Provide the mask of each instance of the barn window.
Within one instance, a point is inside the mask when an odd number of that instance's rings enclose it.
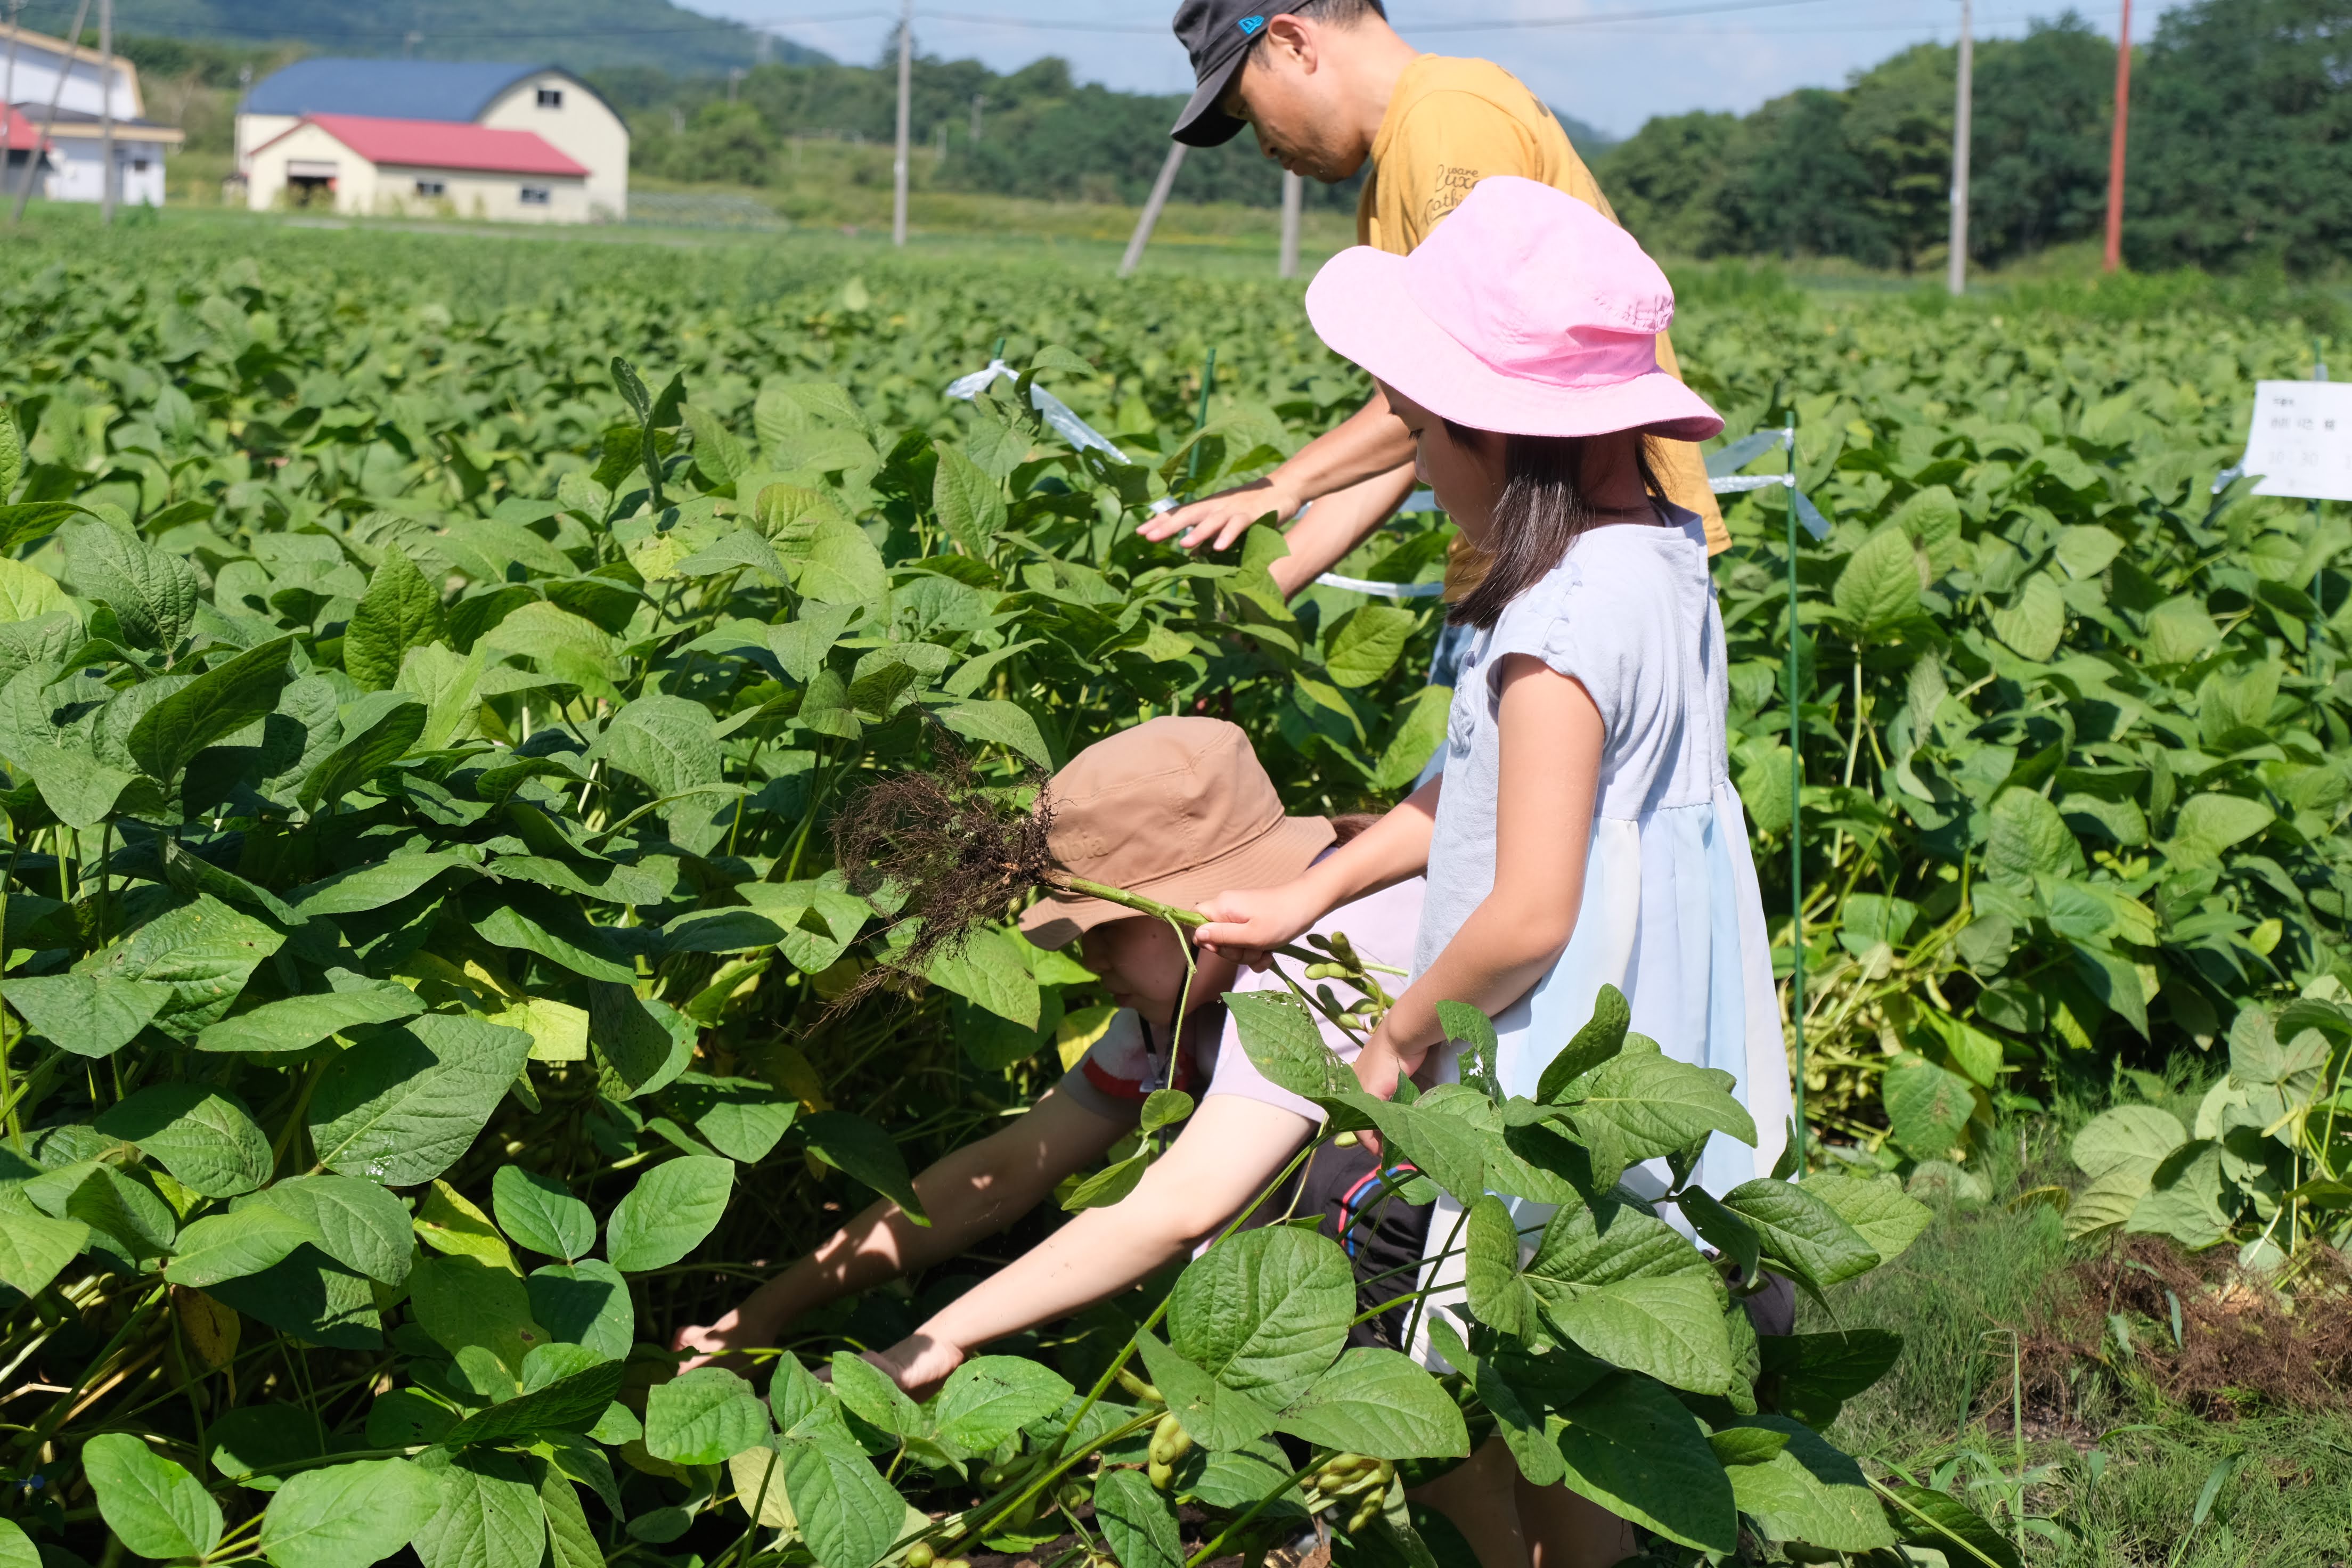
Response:
[[[446,183],[439,179],[418,178],[415,182],[415,194],[420,198],[440,198],[446,195]]]
[[[522,185],[520,190],[520,201],[522,205],[546,205],[551,203],[551,189],[543,185]]]
[[[537,107],[543,109],[559,110],[562,107],[563,93],[561,88],[539,87],[536,93]]]

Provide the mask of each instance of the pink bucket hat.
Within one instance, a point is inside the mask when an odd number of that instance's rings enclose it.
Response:
[[[1672,286],[1633,237],[1591,205],[1553,187],[1522,177],[1487,177],[1407,257],[1358,246],[1339,253],[1319,270],[1305,300],[1313,325],[1328,347],[1437,415],[1475,429],[1530,436],[1582,437],[1636,429],[1690,442],[1719,435],[1724,422],[1699,396],[1656,363],[1655,339],[1673,319]]]

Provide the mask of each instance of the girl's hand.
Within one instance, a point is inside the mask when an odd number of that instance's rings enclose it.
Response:
[[[866,1352],[864,1359],[887,1373],[910,1398],[919,1401],[929,1398],[965,1359],[961,1347],[933,1339],[919,1331],[883,1352]]]
[[[1226,891],[1204,902],[1200,909],[1210,920],[1192,933],[1197,945],[1261,972],[1268,967],[1273,951],[1291,942],[1310,928],[1328,911],[1322,899],[1300,879],[1276,888]]]
[[[750,1362],[737,1352],[748,1349],[771,1347],[777,1342],[779,1327],[753,1310],[751,1301],[724,1314],[709,1325],[690,1325],[681,1328],[674,1337],[672,1349],[693,1353],[678,1365],[680,1373],[709,1364],[723,1364],[741,1373],[750,1371]]]

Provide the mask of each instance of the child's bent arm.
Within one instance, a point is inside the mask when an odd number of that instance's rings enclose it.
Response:
[[[1201,910],[1212,920],[1194,932],[1195,941],[1206,949],[1231,956],[1255,968],[1264,969],[1272,950],[1294,940],[1335,908],[1420,874],[1425,869],[1443,779],[1442,773],[1388,812],[1373,826],[1320,860],[1291,882],[1279,887],[1223,892],[1205,903]]]
[[[1208,1095],[1166,1154],[1148,1168],[1134,1192],[1116,1205],[1083,1211],[1035,1247],[943,1309],[898,1346],[876,1359],[912,1391],[943,1379],[974,1348],[1061,1317],[1130,1286],[1180,1258],[1265,1190],[1313,1130],[1315,1123],[1289,1110],[1236,1094]]]
[[[1134,1117],[1106,1117],[1069,1094],[1049,1090],[1024,1115],[998,1132],[951,1152],[913,1179],[931,1224],[919,1226],[892,1201],[876,1203],[711,1325],[688,1327],[678,1333],[676,1348],[702,1352],[702,1360],[743,1348],[772,1346],[794,1319],[830,1301],[957,1255],[1019,1218],[1047,1194],[1060,1179],[1091,1163],[1134,1125]]]
[[[1528,655],[1513,654],[1502,662],[1494,886],[1448,944],[1391,1009],[1355,1066],[1367,1089],[1384,1096],[1393,1091],[1397,1072],[1413,1072],[1426,1050],[1444,1037],[1434,1009],[1440,1000],[1466,1001],[1492,1016],[1527,993],[1567,947],[1580,907],[1605,736],[1601,714],[1581,683]]]

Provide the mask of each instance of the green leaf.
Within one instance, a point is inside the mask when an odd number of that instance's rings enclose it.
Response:
[[[1979,1566],[1979,1555],[1999,1568],[2027,1568],[2022,1555],[1995,1527],[1966,1505],[1946,1494],[1898,1481],[1886,1486],[1891,1498],[1885,1505],[1885,1512],[1905,1544],[1932,1548],[1942,1553],[1948,1564]]]
[[[374,692],[352,704],[342,716],[342,740],[302,779],[296,795],[299,803],[306,812],[334,805],[405,755],[424,731],[429,714],[425,703],[403,691]]]
[[[1604,983],[1596,993],[1593,1015],[1542,1072],[1535,1099],[1546,1104],[1563,1103],[1562,1096],[1573,1082],[1622,1053],[1630,1023],[1630,1007],[1621,990]]]
[[[389,981],[364,981],[347,989],[290,996],[216,1021],[201,1031],[193,1044],[199,1051],[267,1054],[303,1050],[331,1035],[348,1032],[364,1025],[394,1023],[424,1013],[425,1005],[406,986]]]
[[[1728,1554],[1737,1545],[1738,1512],[1730,1480],[1690,1413],[1659,1383],[1622,1373],[1603,1379],[1563,1407],[1558,1441],[1566,1465],[1566,1486],[1619,1516],[1687,1546]]]
[[[2084,1125],[2073,1141],[2069,1151],[2078,1168],[2094,1180],[2118,1170],[2133,1167],[2150,1173],[2168,1154],[2189,1142],[2189,1133],[2176,1116],[2158,1108],[2142,1105],[2126,1105],[2105,1111]]]
[[[372,1181],[324,1173],[279,1180],[238,1205],[263,1205],[278,1209],[310,1227],[312,1244],[339,1264],[392,1288],[405,1282],[416,1248],[409,1212],[403,1201]]]
[[[895,1202],[912,1220],[929,1225],[897,1142],[884,1130],[863,1119],[845,1112],[826,1110],[803,1118],[799,1122],[810,1153]]]
[[[91,1233],[89,1226],[75,1220],[53,1218],[38,1212],[21,1194],[0,1190],[0,1279],[27,1298],[39,1294],[86,1246]]]
[[[99,1131],[139,1145],[142,1152],[160,1162],[183,1184],[207,1197],[226,1197],[250,1191],[270,1179],[272,1157],[268,1140],[240,1103],[201,1084],[184,1082],[151,1086],[117,1103],[96,1121]]]
[[[1654,1043],[1638,1036],[1628,1036],[1620,1053],[1592,1070],[1573,1117],[1578,1130],[1591,1135],[1597,1126],[1628,1163],[1679,1152],[1718,1130],[1753,1147],[1758,1135],[1751,1118],[1730,1091],[1735,1081],[1729,1074],[1664,1058]]]
[[[525,1283],[503,1267],[471,1253],[424,1257],[415,1263],[409,1279],[411,1306],[418,1324],[436,1342],[454,1355],[470,1346],[488,1351],[517,1379],[529,1352],[551,1337],[534,1320]]]
[[[593,1212],[561,1182],[511,1163],[500,1166],[492,1179],[493,1201],[499,1227],[517,1244],[530,1250],[573,1262],[593,1247],[596,1229]]]
[[[1241,1232],[1219,1243],[1184,1269],[1171,1293],[1167,1321],[1171,1347],[1226,1387],[1249,1394],[1272,1408],[1280,1408],[1307,1389],[1340,1352],[1356,1307],[1352,1268],[1339,1245],[1320,1236],[1278,1225]]]
[[[329,1169],[394,1186],[418,1185],[443,1174],[468,1148],[528,1059],[531,1037],[523,1032],[457,1016],[429,1015],[373,1031],[327,1066],[310,1101],[308,1124],[318,1160]]]
[[[1721,1394],[1735,1371],[1717,1281],[1702,1271],[1622,1279],[1547,1306],[1546,1316],[1557,1331],[1593,1355],[1622,1368],[1648,1373],[1661,1382],[1698,1394]]]
[[[1761,1366],[1759,1393],[1778,1409],[1819,1426],[1833,1422],[1841,1404],[1875,1384],[1900,1357],[1904,1342],[1899,1334],[1879,1330],[1857,1330],[1841,1332],[1759,1337],[1758,1342]]]
[[[202,1485],[180,1465],[154,1454],[142,1438],[124,1433],[107,1433],[89,1439],[80,1451],[80,1462],[94,1491],[100,1513],[117,1539],[132,1552],[156,1559],[198,1558],[208,1554],[220,1542],[224,1525],[222,1513]]]
[[[1722,1204],[1749,1222],[1759,1235],[1766,1261],[1810,1287],[1817,1297],[1831,1285],[1867,1273],[1882,1261],[1874,1248],[1822,1198],[1797,1184],[1759,1179],[1744,1183],[1723,1195]]]
[[[591,756],[602,756],[618,769],[643,781],[659,796],[672,795],[720,781],[721,757],[713,716],[701,703],[658,693],[641,697],[621,708],[600,736]]]
[[[1018,1356],[982,1356],[962,1363],[945,1383],[931,1405],[930,1415],[940,1440],[971,1453],[985,1453],[1027,1425],[1059,1411],[1074,1394],[1068,1382],[1046,1367]]]
[[[840,1426],[837,1415],[831,1425],[804,1434],[805,1422],[787,1433],[778,1444],[783,1460],[785,1489],[819,1568],[872,1568],[895,1543],[906,1520],[906,1503]]]
[[[404,655],[411,648],[447,641],[448,631],[439,593],[397,545],[385,547],[365,594],[347,622],[342,648],[345,671],[364,689],[382,690],[391,687],[399,675]]]
[[[771,1431],[768,1412],[750,1385],[737,1373],[717,1366],[703,1366],[653,1386],[647,1393],[644,1440],[647,1450],[656,1458],[685,1465],[716,1465],[767,1439]]]
[[[1764,1461],[1734,1466],[1727,1473],[1739,1510],[1750,1518],[1765,1540],[1801,1542],[1834,1552],[1862,1552],[1894,1544],[1896,1537],[1858,1465],[1803,1425],[1784,1417],[1759,1415],[1717,1434],[1718,1437],[1748,1432],[1766,1432],[1783,1439],[1783,1446]]]
[[[2174,861],[2189,865],[2208,865],[2217,863],[2222,851],[2264,832],[2276,818],[2274,812],[2260,802],[2231,795],[2207,793],[2190,796],[2180,807],[2168,847]]]
[[[256,1274],[223,1280],[205,1290],[223,1305],[310,1343],[330,1348],[373,1351],[382,1347],[381,1319],[375,1308],[372,1281],[330,1259],[315,1243],[299,1247],[277,1264]]]
[[[1475,1199],[1467,1213],[1465,1226],[1465,1284],[1468,1305],[1478,1321],[1514,1337],[1528,1338],[1537,1332],[1538,1302],[1521,1275],[1521,1245],[1509,1206],[1490,1193]]]
[[[733,1188],[735,1167],[731,1161],[719,1157],[689,1155],[668,1161],[649,1169],[614,1208],[606,1224],[606,1255],[614,1267],[628,1273],[664,1267],[682,1259],[707,1237],[722,1215]]]
[[[1342,688],[1371,687],[1389,672],[1418,627],[1420,617],[1416,613],[1398,606],[1368,605],[1351,611],[1335,627],[1326,646],[1326,668],[1332,681]]]
[[[210,668],[147,710],[131,728],[127,742],[128,752],[147,775],[168,784],[176,780],[195,754],[272,713],[293,675],[289,658],[296,639],[289,637],[271,639]]]
[[[473,871],[475,862],[451,850],[401,854],[359,865],[294,890],[286,899],[304,919],[370,912],[386,909],[413,895],[445,872],[458,866]]]
[[[1039,987],[1013,937],[999,930],[984,928],[972,931],[960,948],[936,955],[925,970],[925,978],[1002,1017],[1032,1029],[1038,1027],[1042,1004]]]
[[[1186,1559],[1178,1522],[1168,1499],[1152,1486],[1142,1472],[1130,1468],[1107,1469],[1097,1483],[1094,1495],[1095,1516],[1112,1556],[1122,1568],[1181,1568]]]
[[[835,1352],[830,1363],[833,1392],[846,1409],[882,1432],[899,1437],[924,1436],[929,1426],[920,1409],[900,1390],[891,1377],[853,1351]]]
[[[173,1284],[200,1289],[263,1271],[316,1237],[307,1223],[274,1207],[259,1206],[199,1218],[182,1230],[164,1274]]]
[[[664,1002],[638,996],[627,983],[600,983],[590,985],[588,1037],[610,1070],[605,1092],[617,1099],[628,1099],[655,1092],[674,1081],[688,1064],[698,1031],[694,1023]]]
[[[551,1465],[541,1479],[540,1495],[548,1528],[548,1556],[546,1568],[604,1568],[605,1553],[586,1517],[577,1487]]]
[[[1453,691],[1450,687],[1424,686],[1407,701],[1391,734],[1374,766],[1369,784],[1375,791],[1387,792],[1401,789],[1413,780],[1444,740]]]
[[[72,746],[36,744],[19,748],[10,758],[32,776],[43,801],[53,814],[68,826],[86,830],[98,826],[112,814],[123,791],[137,781],[131,773],[102,764],[92,753]]]
[[[528,951],[587,978],[624,986],[634,985],[637,973],[606,934],[557,898],[509,883],[506,899],[485,910],[474,922],[475,933],[495,945]]]
[[[2150,661],[2161,665],[2190,664],[2221,643],[2223,635],[2200,600],[2193,595],[2181,595],[2158,604],[2149,614],[2144,648]]]
[[[155,982],[71,973],[63,975],[11,978],[0,989],[31,1031],[71,1054],[92,1058],[110,1056],[134,1038],[176,994],[169,986]]]
[[[1874,637],[1919,616],[1919,593],[1925,585],[1918,558],[1910,537],[1899,523],[1889,522],[1869,536],[1849,559],[1834,584],[1832,598],[1838,614],[1863,637]]]
[[[1234,1449],[1265,1436],[1272,1430],[1276,1414],[1246,1393],[1229,1387],[1144,1330],[1135,1339],[1150,1380],[1166,1399],[1168,1411],[1176,1415],[1180,1425],[1202,1447],[1216,1450]]]
[[[1988,618],[1995,636],[2023,658],[2039,663],[2050,660],[2064,634],[2067,608],[2064,595],[2056,581],[2047,572],[2037,572],[2024,582],[2008,606],[1991,610]]]
[[[37,1551],[20,1527],[9,1521],[0,1519],[0,1568],[42,1568],[42,1560]],[[13,425],[4,415],[0,415],[0,440],[5,440],[13,430]],[[0,483],[0,495],[5,495],[7,486]],[[5,469],[0,469],[0,478],[5,478]]]
[[[465,656],[437,643],[407,648],[393,684],[394,689],[412,695],[427,705],[427,721],[415,743],[420,752],[438,751],[478,732],[475,721],[479,705],[478,689],[484,669],[486,650],[478,647]]]
[[[281,931],[205,894],[152,918],[118,944],[86,956],[76,966],[76,972],[123,981],[142,981],[170,986],[173,997],[157,1012],[152,1026],[180,1041],[191,1041],[229,1009],[256,966],[275,952],[285,940]]]
[[[1354,1073],[1330,1051],[1305,1003],[1286,992],[1227,992],[1222,996],[1246,1057],[1261,1074],[1278,1087],[1312,1100],[1357,1088]]]
[[[521,1457],[479,1448],[458,1455],[440,1474],[441,1495],[438,1510],[411,1542],[424,1568],[540,1568],[547,1548],[545,1509]]]
[[[104,603],[113,610],[127,637],[145,647],[171,649],[182,640],[194,617],[200,592],[198,578],[185,561],[101,521],[71,522],[59,531],[70,583],[82,597]]]
[[[794,588],[806,599],[839,605],[862,605],[880,597],[887,589],[887,571],[878,550],[862,529],[837,512],[812,512],[769,534],[779,556],[793,573]],[[772,491],[785,487],[771,487],[761,494],[763,506]]]
[[[2163,1234],[2193,1251],[2214,1246],[2227,1238],[2230,1217],[2224,1196],[2223,1150],[2219,1141],[2199,1140],[2173,1151],[2150,1176],[2150,1190],[2135,1205],[2124,1228],[2127,1234]]]
[[[935,717],[950,731],[970,740],[1005,746],[1039,768],[1051,768],[1054,757],[1034,717],[1015,702],[999,699],[956,702],[935,710]]]
[[[575,1264],[548,1266],[533,1271],[525,1282],[532,1317],[558,1342],[581,1345],[612,1360],[627,1356],[635,1338],[634,1306],[625,1279],[611,1264],[592,1258]]]
[[[941,524],[968,555],[985,561],[992,543],[1007,524],[1007,513],[1001,483],[982,471],[963,453],[948,445],[934,445],[937,460],[932,496],[934,509]]]
[[[1906,1053],[1889,1065],[1882,1078],[1882,1094],[1895,1142],[1916,1158],[1943,1158],[1965,1141],[1967,1127],[1977,1108],[1977,1089],[1969,1080],[1920,1057]]]
[[[1932,1209],[1906,1194],[1902,1181],[1892,1173],[1871,1179],[1831,1173],[1806,1176],[1804,1189],[1829,1205],[1878,1255],[1882,1264],[1892,1262],[1911,1245],[1934,1219]]]
[[[401,1550],[426,1525],[441,1504],[438,1480],[418,1465],[401,1458],[346,1464],[301,1471],[287,1479],[270,1499],[258,1540],[263,1553],[278,1568],[339,1568],[373,1563]]]
[[[1471,1449],[1460,1409],[1429,1373],[1401,1353],[1391,1350],[1360,1347],[1349,1349],[1305,1391],[1279,1411],[1276,1427],[1325,1447],[1389,1459],[1466,1457]]]
[[[2001,792],[1993,801],[1989,816],[1989,835],[1983,853],[1984,872],[1991,879],[2011,885],[2029,885],[2036,875],[2064,877],[2080,874],[2083,867],[2082,851],[2055,805],[2032,790],[2013,786]]]

